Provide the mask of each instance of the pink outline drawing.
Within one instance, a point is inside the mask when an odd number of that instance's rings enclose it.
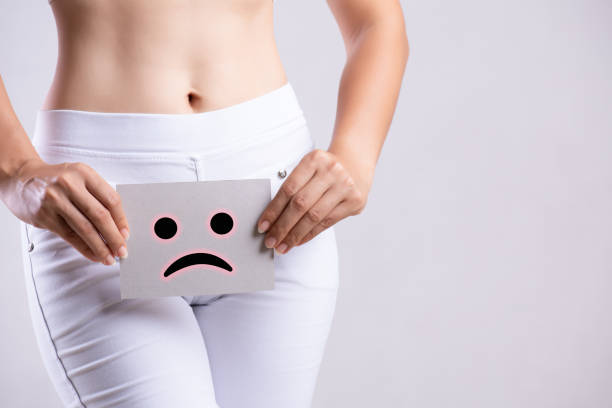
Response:
[[[209,232],[215,237],[224,239],[228,238],[234,234],[238,227],[238,220],[234,213],[230,210],[225,208],[218,208],[211,211],[208,216],[206,225]],[[219,212],[223,212],[227,213],[231,216],[233,221],[233,225],[232,230],[226,234],[218,234],[211,229],[210,222],[213,216]]]
[[[153,237],[156,240],[163,243],[168,243],[173,241],[181,234],[182,228],[177,216],[173,214],[169,213],[159,213],[154,216],[152,221],[150,225],[150,233]],[[167,239],[163,239],[157,236],[154,229],[155,224],[159,219],[164,217],[168,217],[175,221],[177,225],[177,231],[175,235],[171,238]]]
[[[222,272],[229,276],[235,276],[236,268],[233,262],[232,262],[219,252],[215,251],[205,248],[200,248],[192,250],[182,252],[177,256],[165,264],[160,273],[160,278],[163,282],[173,278],[176,274],[181,274],[185,271],[197,268],[203,268],[211,270],[218,271]],[[194,253],[208,253],[217,256],[227,262],[232,268],[231,272],[219,267],[207,264],[199,264],[191,265],[187,267],[181,269],[171,274],[167,277],[164,276],[164,273],[168,268],[173,263],[182,257]]]

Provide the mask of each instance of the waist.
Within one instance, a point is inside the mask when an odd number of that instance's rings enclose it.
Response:
[[[274,49],[267,52],[241,53],[216,58],[212,55],[207,55],[208,61],[192,62],[200,55],[178,57],[171,53],[158,57],[170,60],[163,64],[151,64],[144,69],[142,65],[130,60],[124,61],[117,56],[107,57],[105,52],[78,53],[69,57],[63,56],[58,60],[58,67],[41,108],[45,110],[78,110],[102,112],[130,112],[178,114],[199,113],[219,109],[239,103],[275,89],[286,83],[287,79],[282,63]]]
[[[97,0],[55,0],[52,4],[57,26],[59,51],[56,71],[44,103],[43,109],[73,109],[103,112],[196,113],[229,106],[277,87],[286,82],[286,77],[275,42],[273,24],[273,2],[268,0],[197,1],[183,0],[165,1],[157,0],[119,1]]]
[[[36,148],[77,149],[101,152],[144,152],[155,153],[178,152],[211,152],[226,149],[233,149],[240,146],[293,134],[291,129],[298,129],[306,126],[306,120],[292,85],[288,81],[283,86],[243,102],[219,109],[204,112],[179,114],[171,113],[146,113],[100,112],[66,109],[39,110],[36,115],[36,121],[32,142]]]

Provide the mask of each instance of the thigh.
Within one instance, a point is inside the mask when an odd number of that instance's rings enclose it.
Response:
[[[194,313],[199,322],[207,346],[217,401],[222,408],[240,408],[310,407],[319,369],[323,356],[334,312],[338,285],[338,265],[335,233],[332,227],[302,246],[296,247],[284,255],[275,255],[275,288],[271,290],[232,294],[226,294],[204,306],[194,306]]]
[[[120,299],[118,264],[107,266],[89,261],[54,233],[22,223],[22,240],[25,278],[29,305],[34,329],[44,363],[63,404],[68,407],[113,407],[150,408],[176,406],[216,407],[205,345],[191,308],[181,296],[149,299]]]

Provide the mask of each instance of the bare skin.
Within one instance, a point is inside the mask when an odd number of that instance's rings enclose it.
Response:
[[[251,99],[286,84],[287,78],[278,54],[273,33],[273,4],[271,0],[212,0],[167,2],[160,0],[52,0],[51,5],[58,28],[59,53],[54,79],[41,109],[69,109],[108,112],[194,113],[218,109]],[[340,28],[348,55],[339,86],[337,113],[331,142],[327,150],[315,149],[303,157],[261,215],[258,226],[267,246],[283,253],[312,239],[322,231],[349,216],[359,214],[365,206],[379,155],[393,116],[408,55],[408,48],[402,11],[398,0],[326,0]],[[82,163],[47,164],[39,157],[16,116],[0,77],[0,197],[12,213],[25,222],[57,233],[90,260],[112,265],[115,257],[127,257],[128,224],[118,194],[95,170]]]

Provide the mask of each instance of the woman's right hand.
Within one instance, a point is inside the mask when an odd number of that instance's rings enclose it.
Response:
[[[86,164],[78,162],[70,162],[50,165],[39,159],[33,159],[24,164],[8,183],[8,187],[4,192],[4,200],[10,211],[20,219],[38,228],[47,229],[57,234],[90,260],[108,265],[114,264],[116,256],[123,258],[127,257],[126,241],[129,236],[129,229],[126,216],[123,211],[119,194],[96,171]]]

